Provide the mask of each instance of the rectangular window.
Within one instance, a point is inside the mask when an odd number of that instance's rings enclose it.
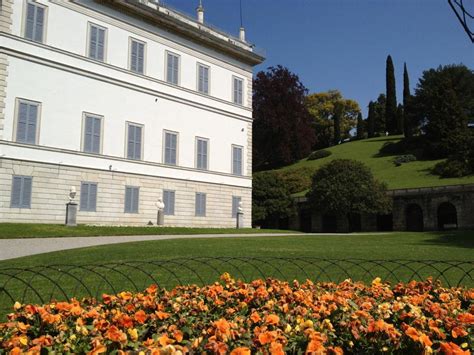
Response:
[[[141,160],[142,142],[142,126],[140,126],[129,123],[128,125],[127,142],[127,159]]]
[[[198,169],[207,170],[208,168],[208,141],[207,139],[197,138],[196,141],[196,168]]]
[[[125,192],[125,213],[138,213],[139,207],[139,187],[133,187],[127,186]]]
[[[39,117],[39,104],[27,101],[19,100],[18,110],[18,114],[16,132],[16,141],[22,143],[37,144],[37,133]]]
[[[83,151],[86,152],[99,154],[101,151],[101,137],[102,119],[101,117],[88,114],[86,114],[84,118],[84,132]]]
[[[164,211],[164,215],[174,215],[175,213],[175,191],[168,190],[164,190],[163,193],[163,201],[165,206]]]
[[[233,80],[233,102],[236,104],[242,105],[243,103],[243,80],[239,78],[234,77]]]
[[[179,60],[180,60],[179,56],[171,53],[167,52],[167,68],[166,81],[173,84],[178,85],[179,83]]]
[[[242,151],[243,151],[242,147],[236,146],[232,146],[232,174],[237,175],[242,175]]]
[[[195,216],[200,216],[202,217],[206,215],[206,194],[204,193],[196,193],[195,206]]]
[[[97,25],[93,24],[89,24],[89,58],[104,62],[105,58],[105,45],[106,29]]]
[[[236,196],[232,196],[232,218],[236,218],[237,216],[238,208],[239,206],[241,201],[241,197]]]
[[[11,201],[11,208],[31,208],[32,181],[32,177],[26,176],[13,176],[12,182]]]
[[[97,192],[97,183],[83,182],[81,183],[80,202],[80,210],[83,211],[95,212],[96,210]]]
[[[205,94],[209,94],[209,67],[201,64],[198,64],[198,91]]]
[[[43,6],[28,0],[27,5],[26,13],[25,34],[25,38],[38,42],[43,43],[44,39],[45,26],[46,12],[46,8]]]
[[[176,165],[177,163],[177,142],[178,136],[176,133],[170,132],[165,131],[165,138],[164,142],[165,146],[164,153],[164,163],[167,164],[172,165]]]
[[[145,48],[145,43],[132,39],[131,38],[130,47],[130,70],[144,75]]]

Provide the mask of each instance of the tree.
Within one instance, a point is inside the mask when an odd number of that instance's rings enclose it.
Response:
[[[282,66],[268,68],[266,72],[261,71],[257,74],[253,84],[254,91],[253,98],[254,123],[253,128],[253,164],[254,170],[260,170],[279,167],[290,164],[306,156],[311,152],[315,139],[315,135],[312,125],[312,119],[305,104],[307,90],[297,76]]]
[[[409,77],[406,63],[404,63],[403,86],[403,121],[404,133],[405,137],[413,137],[413,117],[410,111],[410,104],[411,96],[409,82]]]
[[[356,125],[357,116],[360,111],[360,107],[356,101],[349,99],[345,99],[339,91],[335,90],[331,90],[326,92],[316,93],[308,95],[306,102],[309,111],[313,119],[313,123],[316,134],[316,143],[312,149],[319,149],[329,147],[336,141],[334,128],[335,126],[334,120],[336,112],[336,108],[340,108],[340,138],[337,142],[341,139],[345,139],[350,137],[350,132]]]
[[[368,107],[367,129],[368,133],[368,137],[370,138],[374,137],[375,133],[375,122],[376,118],[375,103],[372,101],[370,101]]]
[[[390,55],[388,55],[386,63],[386,105],[385,109],[386,129],[390,134],[401,133],[397,131],[397,110],[396,87],[395,80],[394,67],[392,59]]]
[[[309,204],[323,214],[327,213],[344,216],[349,216],[354,214],[367,213],[373,214],[390,212],[391,206],[391,199],[386,192],[386,185],[377,181],[373,176],[369,168],[362,163],[357,161],[344,159],[336,159],[324,165],[313,175],[311,191],[307,194]]]
[[[385,116],[386,112],[386,98],[385,94],[380,94],[377,99],[374,103],[374,114],[375,112],[374,118],[374,133],[379,135],[381,134],[385,135],[386,129],[386,120]]]
[[[365,136],[365,123],[362,117],[362,114],[359,112],[357,119],[357,138],[359,139],[363,139]]]
[[[343,111],[342,113],[343,108],[341,103],[340,102],[336,102],[335,107],[333,119],[334,125],[334,144],[336,145],[340,143],[341,143],[341,131],[342,117]]]
[[[402,104],[399,104],[397,108],[397,114],[396,118],[397,126],[397,133],[403,133],[404,131],[404,109]]]
[[[268,226],[277,227],[279,220],[290,216],[295,213],[295,205],[284,179],[279,174],[269,171],[267,172],[261,172],[254,174],[253,178],[252,201],[252,218],[254,223]]]
[[[413,100],[413,109],[419,121],[425,123],[423,129],[430,144],[434,157],[443,157],[453,155],[464,155],[473,139],[472,134],[468,126],[468,122],[474,115],[474,72],[470,69],[463,65],[448,65],[425,71],[418,83]]]

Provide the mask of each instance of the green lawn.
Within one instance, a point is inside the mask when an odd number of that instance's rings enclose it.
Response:
[[[461,283],[473,288],[474,231],[444,233],[394,233],[384,234],[315,236],[303,235],[270,237],[258,236],[221,239],[187,239],[137,242],[62,251],[4,261],[0,262],[0,315],[5,314],[11,307],[12,299],[40,303],[51,298],[62,299],[68,297],[99,296],[104,292],[117,292],[121,290],[140,290],[155,282],[164,287],[171,287],[180,283],[199,283],[216,281],[220,273],[227,272],[247,280],[260,277],[276,277],[289,280],[310,278],[314,280],[340,281],[348,277],[368,281],[379,275],[393,282],[412,278],[413,270],[422,268],[421,260],[448,261],[453,260],[471,262],[460,269],[453,269],[446,272],[444,281],[458,282],[466,270],[472,273]],[[334,264],[330,262],[342,259],[386,260],[380,264],[340,262]],[[389,261],[395,259],[414,260],[407,268]],[[421,270],[419,275],[423,278],[434,275],[434,269],[429,267]],[[9,274],[20,278],[11,280],[5,286]],[[2,292],[2,286],[9,292],[10,296]],[[439,270],[447,266],[435,264]],[[233,257],[232,261],[225,261],[225,257]],[[249,257],[262,259],[249,261]],[[55,286],[51,280],[55,281],[60,287]],[[329,259],[329,263],[318,259]],[[39,292],[34,295],[33,288]],[[219,259],[201,259],[206,257]]]
[[[247,228],[245,229],[223,228],[193,228],[171,227],[125,227],[103,226],[92,226],[80,225],[76,227],[67,227],[63,225],[53,224],[28,224],[0,223],[0,239],[23,238],[65,237],[114,236],[141,235],[174,235],[217,234],[230,234],[235,233],[242,234],[265,233],[298,233],[296,232],[277,230],[264,230]]]
[[[430,169],[440,160],[430,161],[417,161],[404,164],[398,167],[394,165],[393,160],[395,156],[379,156],[379,152],[383,145],[388,142],[396,142],[400,140],[401,136],[391,136],[368,139],[346,143],[326,149],[332,152],[332,155],[328,157],[311,161],[304,159],[292,165],[282,168],[281,171],[305,167],[314,168],[318,168],[322,165],[334,159],[352,159],[360,161],[370,167],[376,178],[387,183],[389,189],[424,187],[451,185],[474,183],[474,175],[462,178],[456,178],[442,179],[438,176],[430,174]]]

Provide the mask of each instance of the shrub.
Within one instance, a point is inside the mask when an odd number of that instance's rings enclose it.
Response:
[[[397,166],[400,166],[405,163],[416,161],[417,159],[414,155],[410,154],[406,155],[397,156],[394,160],[394,164]]]
[[[324,158],[330,156],[332,153],[333,152],[323,149],[322,150],[318,150],[313,152],[308,156],[307,160],[316,160]]]
[[[449,159],[442,162],[437,163],[434,167],[432,172],[436,175],[440,175],[443,178],[447,178],[462,177],[468,175],[472,172],[467,162],[465,162],[453,159]]]
[[[44,305],[24,305],[16,303],[7,323],[0,324],[0,353],[93,353],[138,353],[142,351],[148,354],[211,353],[249,354],[254,353],[289,354],[373,354],[377,353],[398,354],[429,354],[433,353],[456,354],[469,353],[474,317],[470,308],[474,297],[472,289],[457,288],[447,289],[428,281],[391,286],[377,278],[369,285],[348,280],[341,283],[286,282],[270,279],[246,283],[232,279],[228,274],[223,274],[221,282],[205,286],[180,286],[170,291],[151,286],[142,293],[122,292],[117,295],[103,295],[101,302],[91,299],[56,302]]]
[[[307,190],[311,187],[311,178],[315,171],[315,168],[303,167],[301,168],[279,171],[277,173],[280,177],[288,190],[292,194],[300,192]]]

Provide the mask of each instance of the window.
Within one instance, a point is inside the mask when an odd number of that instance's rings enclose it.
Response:
[[[97,190],[97,184],[89,182],[81,182],[80,203],[80,210],[83,211],[96,212]]]
[[[196,168],[198,169],[207,170],[208,168],[208,139],[198,138],[196,140]]]
[[[179,56],[172,53],[167,52],[167,68],[166,81],[173,84],[178,85],[179,83],[179,60],[180,60]]]
[[[26,176],[13,176],[12,184],[11,201],[11,208],[31,208],[32,181],[32,177]]]
[[[243,151],[242,147],[236,146],[232,146],[232,174],[237,175],[242,175],[242,151]]]
[[[137,160],[141,160],[142,144],[142,126],[137,125],[128,123],[128,129],[127,138],[128,136],[127,145],[127,158]]]
[[[106,29],[100,26],[93,24],[89,24],[89,50],[88,57],[100,61],[105,61],[105,47],[106,33]]]
[[[165,131],[164,148],[164,163],[167,164],[172,165],[176,165],[177,163],[177,137],[178,137],[177,133]]]
[[[243,80],[239,78],[234,77],[233,80],[233,102],[236,104],[242,105],[243,103]]]
[[[137,187],[133,187],[127,186],[125,192],[125,213],[138,213],[139,207],[139,188]]]
[[[44,39],[46,14],[46,7],[28,0],[27,5],[26,13],[25,34],[25,38],[38,42],[43,43]]]
[[[85,114],[84,121],[84,132],[83,151],[86,152],[99,154],[101,151],[101,139],[102,117],[89,114]]]
[[[18,114],[16,132],[16,141],[22,143],[37,144],[38,127],[39,115],[39,104],[37,103],[22,100],[18,100]]]
[[[202,217],[206,215],[206,194],[204,193],[196,193],[195,206],[195,216],[202,216]]]
[[[201,64],[198,64],[198,91],[205,94],[209,94],[209,67]]]
[[[131,39],[130,44],[130,70],[144,75],[145,48],[145,43],[138,41],[134,39]]]
[[[168,190],[164,190],[163,193],[163,201],[165,206],[164,211],[164,215],[174,215],[175,213],[175,191]]]
[[[236,218],[237,216],[238,208],[239,206],[241,201],[241,197],[236,196],[232,196],[232,218]]]

